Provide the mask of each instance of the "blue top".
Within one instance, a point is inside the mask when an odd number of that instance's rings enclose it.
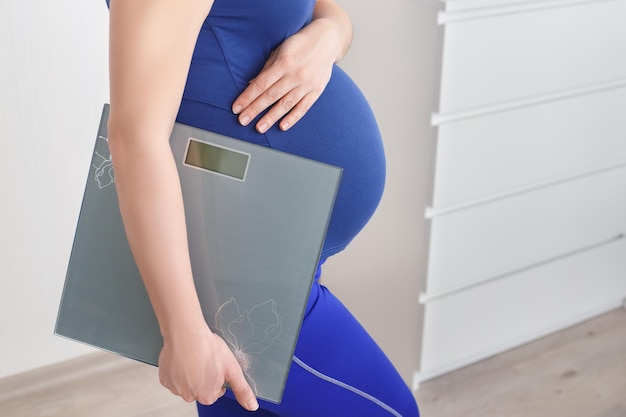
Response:
[[[315,0],[216,0],[201,29],[194,52],[177,121],[186,124],[342,167],[344,172],[322,253],[322,260],[344,249],[368,221],[377,206],[383,191],[385,175],[385,161],[381,137],[373,114],[364,96],[354,83],[339,67],[335,66],[329,83],[318,100],[301,120],[284,133],[275,125],[264,134],[256,133],[254,120],[246,128],[240,125],[231,110],[234,100],[263,67],[272,50],[311,21]]]

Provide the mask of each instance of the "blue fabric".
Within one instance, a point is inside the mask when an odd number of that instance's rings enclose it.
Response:
[[[227,135],[341,167],[344,172],[323,249],[321,264],[328,257],[344,249],[370,219],[382,195],[385,178],[385,160],[381,136],[374,116],[364,96],[344,71],[335,65],[330,81],[322,95],[301,121],[284,133],[275,126],[264,134],[257,133],[253,122],[243,128],[231,110],[232,103],[261,69],[272,51],[288,37],[310,22],[315,0],[216,0],[199,34],[177,120],[182,123]],[[415,417],[420,414],[412,394],[390,362],[369,335],[335,297],[317,281],[322,269],[318,269],[282,402],[278,405],[261,401],[260,416],[363,417],[392,416]],[[198,404],[199,416],[249,416],[232,398],[232,392],[210,407]]]

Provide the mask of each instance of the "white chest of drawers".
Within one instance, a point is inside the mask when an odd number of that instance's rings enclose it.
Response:
[[[431,118],[436,151],[434,156],[432,205],[424,213],[431,223],[426,284],[419,301],[425,305],[420,369],[415,381],[423,381],[620,306],[626,294],[626,0],[459,0],[437,1],[419,0],[436,21],[431,28],[439,34],[440,46],[436,56],[423,57],[440,61],[439,87]]]

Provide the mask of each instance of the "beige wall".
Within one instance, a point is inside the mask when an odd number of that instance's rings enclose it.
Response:
[[[374,109],[384,138],[388,167],[386,190],[378,210],[366,228],[345,251],[328,261],[324,271],[323,281],[354,313],[387,353],[409,385],[419,364],[421,337],[422,310],[418,301],[426,269],[427,222],[423,219],[424,208],[430,197],[433,146],[432,133],[427,115],[433,107],[438,62],[420,59],[421,55],[431,57],[436,49],[438,29],[433,27],[433,10],[410,0],[366,1],[358,0],[339,0],[340,4],[349,12],[353,20],[355,34],[352,49],[340,64],[355,80],[365,93]]]

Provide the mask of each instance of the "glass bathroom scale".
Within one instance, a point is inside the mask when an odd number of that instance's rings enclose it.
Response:
[[[225,340],[241,364],[248,381],[258,397],[273,402],[280,402],[341,177],[342,169],[268,148],[176,123],[170,139],[182,186],[186,214],[190,255],[195,283],[207,325]],[[118,206],[113,167],[108,147],[107,123],[109,107],[105,104],[96,141],[55,328],[55,334],[156,366],[163,341],[158,324],[128,244]]]

